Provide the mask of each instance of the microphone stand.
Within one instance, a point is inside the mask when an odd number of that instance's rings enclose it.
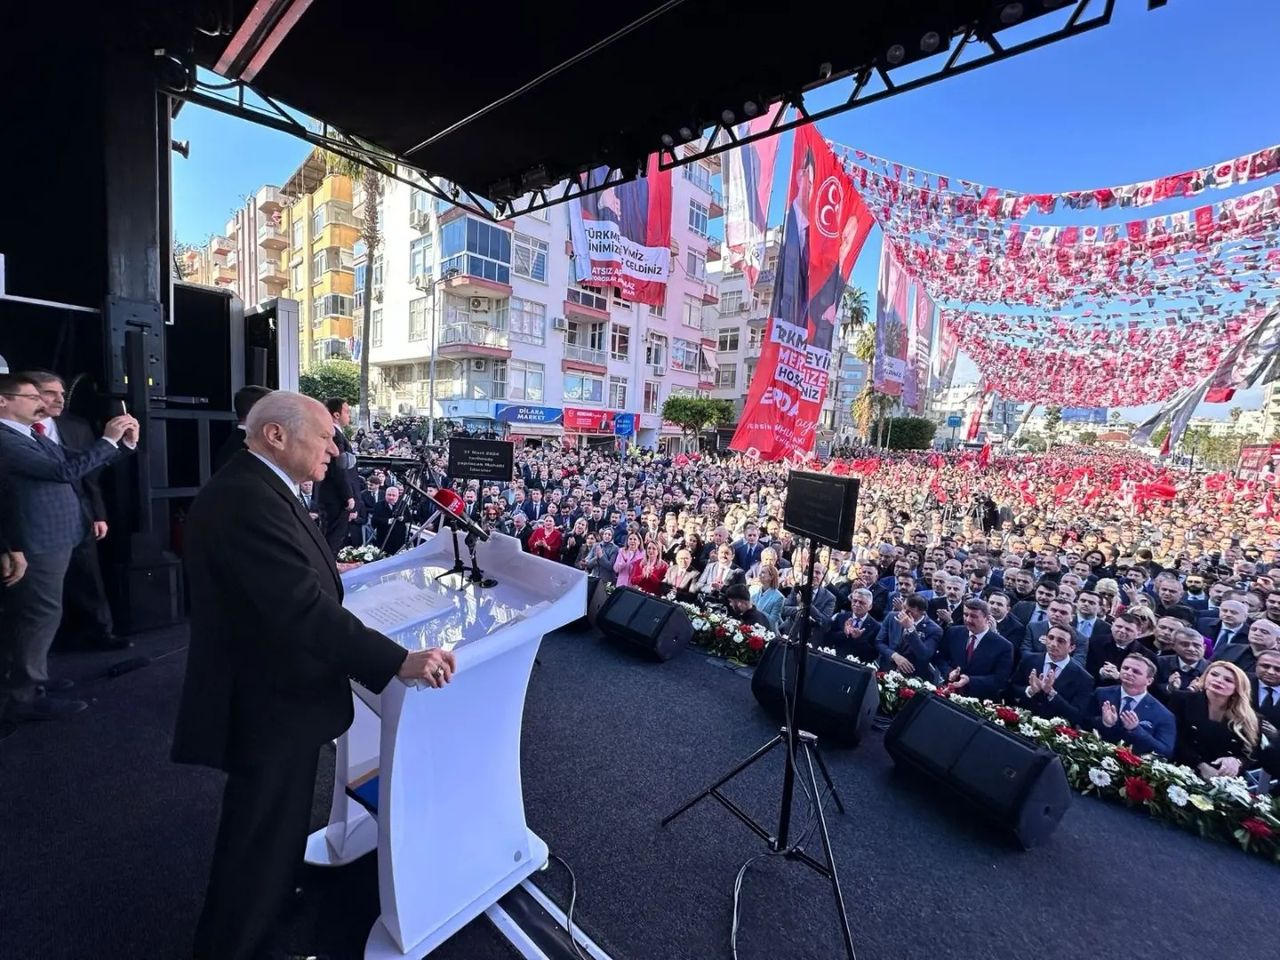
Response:
[[[498,582],[496,579],[485,577],[477,562],[477,546],[478,538],[469,532],[464,541],[469,549],[471,570],[469,579],[470,583],[483,588],[488,588],[496,586]],[[487,524],[485,526],[486,533],[488,530]]]

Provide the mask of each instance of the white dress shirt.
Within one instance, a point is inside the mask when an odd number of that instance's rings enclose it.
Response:
[[[257,458],[276,474],[293,494],[296,498],[300,496],[300,490],[299,485],[295,482],[277,465],[267,458],[254,451],[249,451],[253,456]]]

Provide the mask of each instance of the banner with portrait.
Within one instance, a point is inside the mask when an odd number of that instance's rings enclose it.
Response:
[[[827,382],[840,303],[855,261],[871,228],[872,218],[838,159],[812,125],[796,131],[787,204],[767,328],[761,356],[730,448],[770,460],[811,456]]]
[[[605,287],[616,287],[623,299],[658,306],[665,304],[671,254],[671,224],[672,208],[671,171],[659,170],[658,154],[649,157],[645,176],[593,193],[576,197],[569,201],[572,254],[576,282]],[[608,170],[602,167],[583,175],[588,188],[602,182]]]
[[[767,223],[779,143],[778,136],[770,136],[727,151],[723,154],[723,181],[725,201],[725,239],[730,269],[743,271],[747,291],[754,289],[763,262],[767,238]],[[782,104],[775,104],[768,112],[735,128],[739,137],[748,136],[771,129]]]
[[[874,360],[872,386],[875,391],[889,396],[902,397],[907,376],[909,336],[908,296],[910,276],[901,263],[894,247],[886,238],[882,243],[877,295]]]

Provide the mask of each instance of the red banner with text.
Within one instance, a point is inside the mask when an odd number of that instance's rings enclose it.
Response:
[[[811,125],[796,131],[787,207],[767,331],[759,364],[730,447],[768,461],[811,455],[827,382],[838,311],[851,270],[872,226],[872,217],[828,144]]]

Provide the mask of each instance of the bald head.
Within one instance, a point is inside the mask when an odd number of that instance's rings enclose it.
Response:
[[[252,407],[245,422],[246,444],[249,449],[276,464],[296,483],[323,480],[329,461],[338,455],[338,449],[333,441],[334,422],[324,404],[301,394],[285,391],[277,391],[264,396]]]

